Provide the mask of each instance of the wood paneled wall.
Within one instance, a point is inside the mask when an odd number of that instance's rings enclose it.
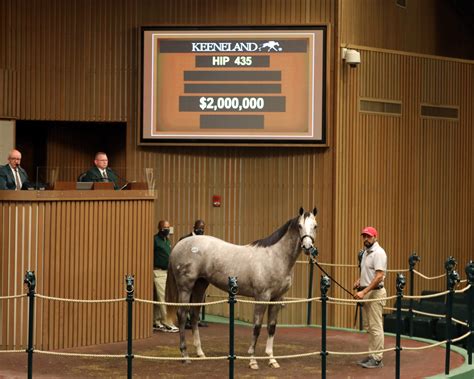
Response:
[[[472,63],[397,53],[363,46],[405,50],[420,53],[469,56],[472,44],[454,44],[467,38],[460,28],[438,28],[454,18],[447,11],[440,22],[440,1],[410,1],[406,10],[392,10],[394,1],[302,0],[136,0],[70,0],[4,0],[0,5],[0,83],[4,97],[0,99],[0,117],[36,120],[122,121],[127,123],[126,150],[127,176],[148,167],[155,169],[158,194],[154,216],[155,222],[166,217],[175,227],[174,241],[191,229],[194,218],[204,218],[208,225],[208,233],[232,242],[244,244],[267,235],[297,213],[299,206],[318,207],[320,261],[355,264],[360,244],[358,232],[367,223],[380,228],[382,245],[389,251],[391,268],[406,268],[408,255],[414,249],[424,258],[419,269],[428,274],[440,274],[445,257],[452,253],[463,263],[472,256],[473,242],[468,229],[472,227],[472,188],[474,177],[472,162]],[[308,25],[329,24],[329,101],[328,126],[330,146],[326,148],[178,147],[142,147],[137,145],[137,131],[139,127],[138,79],[139,25]],[[358,113],[359,97],[402,101],[402,117],[393,117]],[[418,116],[419,102],[460,106],[460,120],[456,122],[425,120]],[[361,45],[362,65],[352,71],[341,64],[339,50],[342,44]],[[79,165],[84,156],[65,154],[63,144],[51,143],[48,165]],[[307,273],[304,264],[295,270],[295,285],[288,296],[305,296]],[[353,312],[332,308],[331,323],[349,327]],[[328,270],[349,287],[357,274],[353,269]],[[305,317],[302,311],[287,307],[281,320],[298,323]],[[212,208],[211,197],[214,193],[223,197],[222,208]],[[57,141],[66,140],[68,135],[58,130]],[[242,309],[240,315],[249,320],[249,310]],[[317,275],[313,293],[320,291]],[[388,279],[389,294],[394,284]],[[334,294],[343,296],[341,291],[334,289]],[[82,165],[89,166],[89,157]]]
[[[152,264],[152,241],[153,195],[146,195],[147,191],[90,191],[81,195],[71,191],[71,195],[59,191],[27,192],[16,194],[11,191],[2,191],[0,202],[0,296],[25,294],[23,280],[26,271],[35,270],[37,283],[36,292],[41,295],[71,299],[84,299],[93,300],[125,298],[125,274],[135,274],[135,296],[144,299],[152,299],[152,274],[149,268]],[[35,348],[50,350],[121,341],[126,340],[126,302],[98,303],[87,303],[65,302],[36,298],[34,333]],[[20,349],[27,347],[28,303],[27,298],[0,300],[0,349]],[[135,338],[145,338],[152,334],[152,309],[151,305],[134,303],[134,333]]]
[[[464,269],[469,259],[473,259],[474,243],[472,237],[474,198],[473,186],[474,162],[473,103],[474,61],[453,61],[426,56],[414,56],[387,51],[358,47],[361,51],[361,64],[356,70],[341,64],[340,71],[336,140],[335,193],[336,212],[335,217],[335,262],[346,263],[352,259],[355,263],[355,248],[360,242],[357,231],[367,224],[373,224],[380,231],[380,243],[388,252],[390,269],[407,268],[409,254],[414,250],[423,258],[416,269],[431,277],[443,273],[445,259],[451,255],[458,259],[460,276],[465,277]],[[402,105],[402,116],[360,113],[357,108],[361,97],[399,101]],[[427,119],[420,116],[420,107],[424,103],[459,107],[459,121]],[[425,288],[441,290],[445,287],[445,280],[429,281],[416,278],[415,289],[418,293]],[[349,314],[338,313],[335,322],[349,324],[351,320]],[[394,274],[389,274],[387,284],[388,292],[395,294]],[[344,269],[337,269],[336,277],[343,276]]]
[[[406,8],[398,6],[396,0],[340,0],[340,44],[351,44],[434,55],[474,59],[474,52],[471,47],[473,43],[473,27],[463,21],[455,7],[455,2],[442,0],[408,0]]]

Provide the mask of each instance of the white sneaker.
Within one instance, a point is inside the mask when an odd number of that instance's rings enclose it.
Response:
[[[155,324],[154,322],[153,329],[155,330],[163,332],[167,332],[168,331],[167,327],[160,322],[156,322]]]
[[[171,333],[175,333],[179,332],[179,327],[178,329],[175,325],[171,324],[167,325],[169,324],[163,324],[167,330],[166,331]]]

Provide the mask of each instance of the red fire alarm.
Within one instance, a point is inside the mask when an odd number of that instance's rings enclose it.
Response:
[[[214,207],[220,207],[221,205],[221,196],[217,195],[213,195],[212,198],[212,202]]]

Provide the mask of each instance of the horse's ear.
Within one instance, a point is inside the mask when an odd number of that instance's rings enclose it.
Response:
[[[304,208],[302,207],[301,206],[299,212],[300,216],[304,214]]]
[[[318,211],[316,207],[315,207],[312,212],[314,216],[316,216]]]

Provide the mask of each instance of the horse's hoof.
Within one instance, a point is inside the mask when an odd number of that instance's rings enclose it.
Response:
[[[259,368],[258,363],[256,362],[250,362],[249,364],[249,368],[254,370],[258,370]]]
[[[187,365],[190,364],[191,364],[191,360],[187,359],[184,359],[182,362],[182,363]]]
[[[204,358],[207,356],[203,353],[199,354],[196,355],[200,358]]]
[[[280,366],[276,360],[272,361],[269,361],[268,365],[272,368],[280,368]]]

